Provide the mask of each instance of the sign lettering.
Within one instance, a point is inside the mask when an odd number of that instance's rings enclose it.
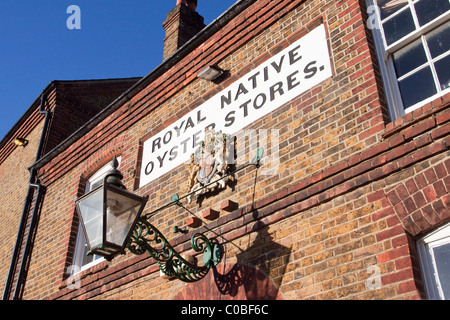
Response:
[[[140,174],[140,188],[180,165],[190,160],[190,156],[202,141],[205,128],[230,134],[235,134],[260,118],[270,113],[289,101],[331,76],[332,74],[325,28],[321,25],[232,84],[230,86],[143,143],[142,167]]]

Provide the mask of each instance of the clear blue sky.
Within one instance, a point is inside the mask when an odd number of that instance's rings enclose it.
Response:
[[[177,0],[0,0],[0,141],[52,80],[74,80],[101,79],[145,76],[162,62],[164,31],[162,25],[169,11],[175,7]],[[205,24],[210,24],[238,0],[198,0],[197,12],[205,18]],[[68,30],[66,22],[72,15],[66,12],[69,5],[77,5],[81,11],[81,29]]]

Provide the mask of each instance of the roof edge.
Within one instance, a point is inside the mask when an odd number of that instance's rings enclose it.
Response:
[[[0,141],[0,150],[5,146],[8,141],[12,138],[14,134],[26,120],[33,112],[36,108],[39,108],[40,104],[41,97],[56,88],[55,81],[51,81],[39,95],[36,99],[19,119],[6,134]]]

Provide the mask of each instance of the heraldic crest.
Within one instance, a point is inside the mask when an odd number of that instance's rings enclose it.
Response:
[[[189,192],[188,203],[191,203],[193,194],[197,196],[221,189],[225,188],[228,181],[235,178],[230,174],[233,170],[235,166],[235,156],[236,146],[234,137],[230,135],[222,133],[222,131],[217,132],[207,128],[205,130],[205,139],[191,156],[190,162],[187,166],[189,172],[189,176],[185,186],[186,191]]]

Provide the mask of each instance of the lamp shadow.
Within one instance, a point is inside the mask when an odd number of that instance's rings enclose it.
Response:
[[[270,233],[267,225],[262,221],[258,219],[258,211],[254,210],[252,214],[254,223],[251,230],[248,233],[248,237],[252,234],[257,233],[255,238],[247,248],[243,250],[233,243],[233,241],[227,243],[232,245],[240,251],[236,255],[236,261],[231,263],[227,262],[226,251],[221,262],[202,280],[185,286],[173,299],[180,300],[212,299],[231,300],[279,300],[283,299],[279,289],[283,279],[292,249],[292,246],[288,247],[276,242]],[[251,203],[255,203],[255,192],[258,179],[258,172],[257,170],[254,179],[254,190]],[[236,179],[233,179],[233,189],[236,184]],[[225,243],[220,246],[225,250]],[[197,202],[201,207],[201,200]],[[183,206],[184,210],[191,211]],[[219,238],[223,236],[217,235]]]
[[[275,242],[269,233],[268,228],[263,222],[257,221],[251,230],[259,232],[250,247],[236,255],[237,260],[232,266],[223,264],[213,269],[214,281],[217,289],[223,298],[236,299],[261,300],[270,300],[283,299],[279,290],[291,251],[291,247],[287,247]],[[218,270],[222,268],[222,273]]]
[[[279,290],[287,265],[292,249],[276,242],[273,238],[264,222],[257,220],[258,216],[258,210],[253,211],[253,217],[256,221],[252,227],[250,234],[257,231],[257,236],[252,242],[250,246],[236,255],[236,262],[231,266],[225,262],[213,269],[213,276],[215,285],[220,294],[222,299],[273,300],[281,300],[282,296]],[[256,171],[254,182],[254,190],[251,203],[255,203],[255,196],[256,186],[258,179],[258,171]],[[222,268],[222,273],[218,270]]]
[[[257,236],[250,246],[236,255],[236,262],[230,263],[225,262],[226,258],[220,263],[202,280],[185,286],[174,298],[176,300],[282,300],[283,298],[279,289],[284,275],[291,251],[291,247],[287,247],[277,243],[274,241],[268,231],[268,227],[259,221],[254,224],[253,230],[258,232]]]

